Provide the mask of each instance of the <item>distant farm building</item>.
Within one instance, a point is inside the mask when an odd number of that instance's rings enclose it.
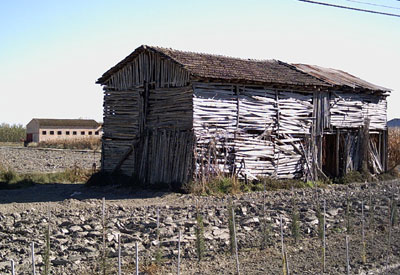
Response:
[[[101,124],[91,119],[42,119],[34,118],[27,124],[26,129],[27,136],[26,138],[26,142],[37,142],[59,140],[74,139],[92,137],[101,137],[102,133],[102,129]]]
[[[220,173],[253,179],[257,177],[294,178],[316,179],[325,176],[338,177],[352,170],[359,170],[365,162],[369,171],[376,174],[386,170],[387,156],[387,123],[386,118],[388,89],[374,85],[342,71],[301,64],[290,64],[275,60],[263,61],[234,58],[216,55],[194,53],[149,46],[141,46],[99,78],[97,83],[104,86],[104,111],[102,169],[109,172],[119,171],[128,175],[132,175],[149,185],[163,182],[167,186],[175,183],[182,184],[192,180]]]

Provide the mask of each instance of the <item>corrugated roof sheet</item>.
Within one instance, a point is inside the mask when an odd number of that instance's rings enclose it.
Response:
[[[41,119],[35,118],[32,120],[37,120],[35,121],[39,122],[39,126],[54,127],[66,127],[64,126],[71,127],[84,127],[97,128],[101,126],[99,123],[92,119]]]
[[[321,67],[316,65],[298,64],[291,64],[298,69],[317,78],[330,84],[336,86],[346,86],[355,89],[359,88],[371,90],[375,91],[390,92],[391,90],[387,88],[376,85],[361,79],[341,70],[334,69]]]
[[[312,86],[330,86],[322,81],[297,69],[289,64],[276,60],[258,60],[244,59],[215,55],[182,51],[158,47],[146,46],[141,46],[120,62],[105,73],[98,79],[97,83],[104,84],[111,75],[115,73],[135,58],[142,52],[146,50],[158,53],[172,60],[190,72],[193,76],[203,78],[230,80],[241,81],[239,80],[267,83],[289,85]]]

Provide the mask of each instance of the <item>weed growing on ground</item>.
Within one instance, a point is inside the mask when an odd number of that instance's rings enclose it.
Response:
[[[196,240],[196,251],[198,259],[198,261],[201,261],[203,259],[205,251],[204,229],[203,217],[202,216],[199,212],[198,209],[196,215],[196,220],[197,222],[195,230]]]
[[[261,232],[260,230],[261,237],[260,244],[261,249],[264,249],[271,244],[272,240],[271,239],[271,234],[272,228],[271,221],[270,223],[265,215],[261,218],[260,225]]]
[[[393,228],[396,224],[397,226],[398,220],[398,214],[397,201],[394,199],[392,199],[391,202],[391,209],[390,207],[391,213],[391,224]]]
[[[321,208],[319,204],[317,204],[316,207],[316,216],[318,221],[317,230],[317,235],[320,240],[323,241],[323,236],[324,230],[323,226],[324,220],[323,214]]]
[[[374,232],[375,212],[375,206],[374,201],[371,194],[370,193],[369,200],[369,220],[368,224],[370,231]]]
[[[316,182],[305,182],[299,179],[286,180],[282,179],[276,179],[269,177],[261,177],[256,180],[246,182],[234,176],[226,176],[219,174],[212,178],[209,178],[208,181],[193,181],[185,185],[183,189],[187,192],[199,195],[211,195],[234,194],[245,192],[259,192],[264,190],[267,191],[274,191],[284,189],[289,190],[293,188],[298,188],[325,187],[329,182],[318,181]]]
[[[346,230],[347,234],[349,234],[353,232],[352,215],[352,204],[348,194],[347,192],[346,197],[346,209],[345,213],[346,223]]]
[[[292,236],[296,244],[300,238],[300,222],[299,213],[294,199],[292,199],[292,204],[291,221],[292,219],[291,225],[290,227]]]

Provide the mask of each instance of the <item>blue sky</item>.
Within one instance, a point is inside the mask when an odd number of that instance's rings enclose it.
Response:
[[[400,117],[400,76],[398,67],[400,63],[400,18],[363,13],[309,4],[293,0],[202,1],[42,1],[3,0],[0,5],[0,78],[2,98],[0,102],[0,122],[27,124],[32,117],[53,118],[92,118],[102,121],[102,88],[94,82],[104,72],[142,44],[153,45],[191,51],[212,53],[245,58],[274,59],[295,63],[299,62],[341,69],[371,82],[394,90],[389,99],[388,118]],[[400,14],[400,0],[359,0],[365,2],[396,7],[398,9],[389,9],[370,6],[345,0],[320,0],[325,2]]]

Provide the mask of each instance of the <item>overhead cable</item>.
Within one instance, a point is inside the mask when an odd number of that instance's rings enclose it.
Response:
[[[332,7],[340,8],[344,9],[353,10],[357,11],[370,13],[383,15],[396,17],[400,17],[400,14],[395,14],[382,12],[370,10],[356,8],[352,7],[337,5],[322,2],[307,0],[297,0],[299,1],[314,4],[322,5]],[[400,1],[400,0],[396,0],[399,1]]]

